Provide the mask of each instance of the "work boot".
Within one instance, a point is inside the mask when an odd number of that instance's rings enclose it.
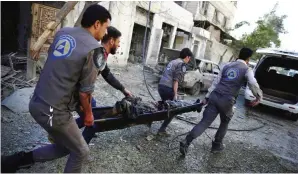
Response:
[[[185,156],[187,154],[188,148],[190,144],[189,141],[188,143],[186,139],[184,139],[184,140],[180,142],[180,148],[179,149],[182,155]]]
[[[33,164],[34,163],[33,158],[33,152],[26,152],[23,151],[19,152],[9,156],[1,156],[1,173],[14,173],[18,170],[22,168],[30,168]]]
[[[221,142],[218,142],[212,141],[212,145],[211,152],[213,153],[217,153],[223,151],[225,149],[225,145]]]

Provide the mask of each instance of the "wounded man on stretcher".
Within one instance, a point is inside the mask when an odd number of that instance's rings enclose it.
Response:
[[[91,127],[85,127],[83,132],[83,136],[88,144],[95,135],[96,132],[102,132],[112,130],[122,129],[136,125],[140,125],[142,124],[147,125],[151,125],[155,121],[161,121],[175,116],[183,113],[195,111],[200,112],[203,106],[199,100],[193,103],[181,100],[175,101],[168,101],[155,103],[151,102],[144,102],[141,98],[137,97],[128,97],[121,100],[122,101],[117,101],[114,106],[106,107],[96,107],[92,109],[94,118],[94,125]],[[84,127],[83,118],[79,118],[77,121],[79,128]],[[49,137],[50,142],[54,141]]]

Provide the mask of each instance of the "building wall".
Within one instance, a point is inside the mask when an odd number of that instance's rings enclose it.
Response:
[[[210,2],[216,9],[220,11],[222,15],[226,16],[228,20],[227,21],[225,29],[226,28],[231,28],[232,26],[232,21],[234,20],[234,16],[237,8],[235,5],[234,1],[210,1]]]
[[[208,3],[207,10],[207,14],[204,14],[204,10],[202,6],[203,1],[193,2],[195,1],[189,1],[185,6],[185,8],[193,14],[194,18],[195,21],[199,21],[206,20],[214,24],[224,30],[228,29],[232,27],[232,22],[234,18],[234,15],[237,9],[234,2],[232,1],[205,1]],[[215,20],[215,11],[217,11],[217,19],[219,20]],[[226,22],[224,18],[224,16],[226,18]],[[197,11],[194,10],[197,9]]]
[[[210,32],[210,37],[213,38],[219,42],[220,41],[220,37],[221,31],[220,30],[215,28],[214,26],[210,25],[210,28],[209,26],[207,30]]]
[[[122,35],[120,45],[120,47],[117,52],[114,56],[110,55],[108,59],[108,63],[112,65],[118,66],[122,66],[126,65],[128,59],[132,36],[134,24],[135,23],[145,26],[146,25],[146,21],[148,6],[148,2],[142,1],[123,1],[119,2],[111,1],[104,1],[99,3],[109,10],[112,16],[111,25],[115,27],[121,31]],[[173,2],[165,1],[163,2],[151,2],[151,8],[150,12],[154,14],[149,23],[149,26],[151,30],[150,35],[146,36],[149,38],[149,42],[147,54],[147,63],[149,62],[156,63],[157,61],[161,39],[162,31],[162,26],[163,22],[172,25],[175,30],[171,34],[175,36],[177,27],[187,32],[191,32],[193,25],[193,17],[191,13],[186,10]],[[62,24],[63,27],[72,27],[75,23],[83,9],[86,2],[78,2],[74,9],[69,13],[63,21]],[[171,36],[170,47],[172,47],[174,40]],[[140,8],[145,9],[145,14],[143,10],[136,10]],[[190,46],[189,42],[184,42]]]
[[[136,14],[136,2],[130,1],[121,1],[115,2],[117,1],[111,1],[109,5],[109,10],[112,16],[112,18],[111,25],[117,28],[122,34],[120,42],[120,47],[117,51],[115,55],[109,55],[108,62],[111,65],[122,66],[126,65],[127,61],[129,57],[129,50],[131,43],[132,35],[133,31],[134,21]]]
[[[152,24],[151,29],[151,33],[148,47],[146,63],[150,65],[153,65],[157,63],[158,59],[158,54],[160,50],[161,38],[162,33],[163,35],[162,26],[164,22],[173,26],[174,30],[178,28],[187,32],[191,32],[193,25],[193,18],[192,13],[191,13],[172,1],[167,1],[157,2],[159,1],[153,2],[152,0],[151,7],[151,12],[155,14],[154,15]],[[148,10],[148,3],[144,1],[136,3],[138,6]],[[176,36],[175,31],[173,31],[172,35]],[[188,46],[189,42],[185,42],[186,46]],[[171,41],[170,47],[173,42],[174,40]]]
[[[202,28],[196,27],[194,27],[192,31],[193,34],[192,35],[193,40],[191,49],[194,51],[195,40],[196,41],[199,43],[197,54],[193,56],[200,58],[204,58],[205,56],[206,48],[208,39],[209,41],[210,39],[210,32]]]
[[[205,59],[207,59],[213,61],[217,63],[224,62],[228,62],[233,55],[232,49],[227,46],[220,43],[214,39],[211,39],[211,40],[207,42],[206,50],[205,55]],[[226,52],[225,54],[225,50],[227,50]]]
[[[199,1],[185,1],[184,8],[193,14],[193,17],[197,16],[197,14],[199,11]]]
[[[163,32],[162,28],[162,24],[165,23],[169,24],[173,26],[174,30],[171,35],[169,47],[174,47],[175,38],[177,29],[180,29],[190,33],[193,27],[193,14],[177,4],[172,1],[167,1],[157,2],[151,1],[151,7],[150,12],[153,14],[149,23],[150,31],[150,35],[147,35],[149,42],[148,46],[146,64],[156,64],[158,59],[158,55],[160,50],[161,39]],[[129,52],[131,44],[133,29],[135,23],[145,26],[146,24],[147,10],[149,9],[148,2],[142,1],[109,1],[104,1],[99,3],[105,7],[110,11],[112,18],[111,25],[115,27],[120,30],[122,34],[121,38],[120,47],[115,55],[110,55],[108,59],[108,64],[116,66],[122,66],[126,65],[129,57]],[[73,11],[68,14],[66,18],[63,22],[63,26],[72,26],[74,25],[82,10],[84,8],[85,2],[79,2],[75,7]],[[191,47],[193,42],[188,36],[183,36],[183,41],[181,45],[178,45],[179,48]],[[183,3],[184,6],[188,4]]]

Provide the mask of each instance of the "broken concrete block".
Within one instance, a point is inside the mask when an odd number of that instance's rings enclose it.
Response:
[[[34,91],[34,87],[30,88],[26,88],[20,89],[16,91],[12,94],[3,100],[1,104],[2,105],[6,107],[12,111],[17,114],[29,112],[29,103]]]
[[[154,135],[150,135],[146,137],[147,141],[150,141],[154,139]]]

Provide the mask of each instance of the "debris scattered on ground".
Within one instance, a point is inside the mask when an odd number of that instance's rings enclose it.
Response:
[[[148,128],[146,125],[141,125],[119,130],[97,133],[98,138],[93,138],[90,148],[90,156],[93,160],[88,161],[83,169],[82,173],[107,173],[111,172],[120,173],[132,173],[136,172],[145,173],[196,173],[200,172],[205,173],[217,172],[222,173],[238,172],[250,173],[254,172],[267,173],[284,173],[288,172],[297,173],[298,169],[297,161],[298,157],[298,137],[297,130],[298,122],[294,123],[276,115],[276,113],[260,112],[254,109],[246,116],[243,106],[244,98],[239,96],[236,103],[237,106],[235,115],[231,121],[231,127],[237,128],[248,128],[257,124],[255,117],[267,123],[266,127],[256,131],[246,132],[228,132],[225,138],[226,150],[221,154],[211,154],[210,150],[212,142],[205,134],[196,139],[189,148],[189,152],[185,158],[181,159],[179,151],[179,142],[186,136],[177,136],[191,130],[194,126],[178,120],[174,119],[168,127],[172,135],[170,138],[158,139],[154,139],[154,135],[152,135],[153,139],[148,140],[146,135]],[[27,113],[16,114],[2,106],[1,117],[1,127],[2,131],[1,138],[1,151],[2,155],[7,155],[18,151],[36,148],[49,144],[46,131],[39,126],[33,118]],[[120,69],[115,72],[121,72],[118,78],[129,91],[138,96],[143,93],[142,99],[145,101],[152,101],[143,82],[142,65],[128,65],[128,70]],[[98,78],[95,87],[94,95],[98,106],[113,106],[117,100],[124,98],[123,94],[114,89],[101,78]],[[18,170],[18,173],[26,173],[63,172],[64,165],[67,161],[67,156],[63,158],[43,163],[38,163],[30,168]],[[198,123],[202,118],[202,113],[193,112],[181,115],[185,118]],[[151,84],[149,88],[155,98],[159,100],[158,92],[154,88],[150,74],[145,72],[148,85]],[[152,131],[157,132],[162,122],[154,122],[152,125]],[[207,129],[207,134],[212,137],[217,130]],[[219,116],[211,126],[218,127],[220,122]],[[203,94],[191,98],[188,96],[185,98],[190,99],[204,98]],[[170,141],[173,149],[168,149]],[[239,115],[245,115],[245,118],[239,118]],[[18,127],[22,128],[22,132],[19,132]],[[120,137],[125,140],[126,142],[120,140]],[[8,121],[13,119],[13,123]],[[111,70],[112,74],[116,71]],[[274,122],[282,125],[281,127]],[[30,132],[30,134],[23,133]]]
[[[147,141],[150,141],[154,139],[154,135],[148,135],[146,138]]]
[[[35,79],[30,80],[26,80],[26,71],[24,67],[25,67],[27,61],[27,57],[21,56],[17,56],[17,53],[10,53],[10,54],[2,56],[1,57],[1,95],[2,99],[6,97],[11,93],[19,89],[25,88],[28,87],[34,87]],[[16,67],[20,67],[18,69],[18,71]]]
[[[11,110],[15,113],[19,114],[20,113],[24,113],[29,112],[29,103],[34,91],[34,88],[24,88],[16,91],[8,97],[3,100],[1,104],[2,105],[10,109]]]
[[[142,147],[139,145],[137,145],[136,148],[140,151],[142,151]]]

